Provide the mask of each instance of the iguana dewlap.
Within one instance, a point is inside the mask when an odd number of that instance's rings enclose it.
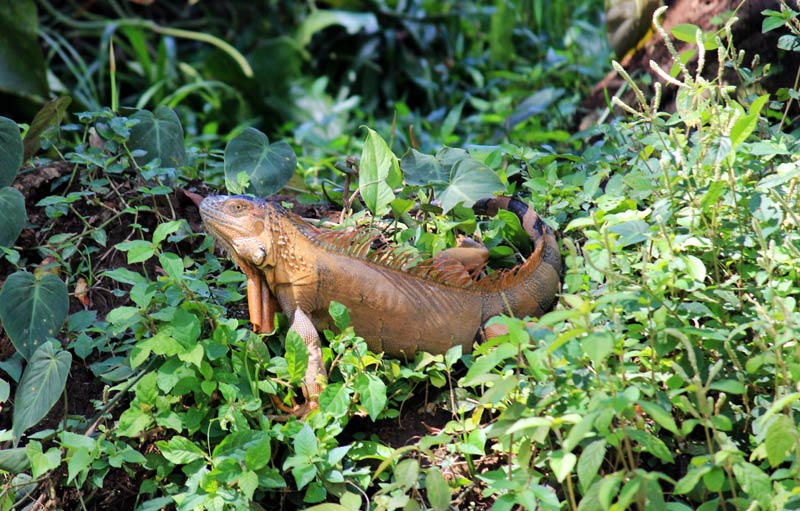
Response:
[[[322,358],[318,331],[332,326],[328,311],[331,301],[337,301],[348,307],[354,331],[366,340],[371,350],[394,356],[412,356],[419,350],[442,354],[455,345],[461,345],[465,353],[470,352],[474,341],[481,338],[483,324],[490,318],[502,313],[519,317],[539,316],[551,308],[559,291],[562,260],[553,232],[533,211],[520,201],[502,197],[485,199],[474,206],[477,213],[495,214],[498,208],[507,209],[517,214],[532,241],[533,251],[527,260],[515,269],[478,280],[473,279],[458,260],[448,257],[422,261],[400,249],[371,250],[372,238],[354,231],[333,231],[316,228],[277,204],[243,196],[210,196],[201,201],[200,210],[206,229],[228,252],[247,277],[249,312],[255,331],[267,333],[273,331],[273,317],[277,306],[289,317],[290,327],[301,335],[309,349],[309,364],[304,381],[311,401],[318,397],[326,373]]]

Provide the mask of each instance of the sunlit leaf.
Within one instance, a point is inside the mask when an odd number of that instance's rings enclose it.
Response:
[[[368,134],[363,146],[359,170],[359,190],[365,204],[374,215],[381,216],[389,210],[389,204],[395,197],[389,182],[392,174],[401,174],[398,160],[385,141],[378,133],[371,129],[367,128]]]

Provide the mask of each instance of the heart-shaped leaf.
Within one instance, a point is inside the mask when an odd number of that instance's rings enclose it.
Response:
[[[505,189],[504,185],[498,176],[492,169],[480,162],[470,157],[459,160],[452,168],[450,183],[437,197],[445,214],[460,203],[469,208],[477,201]]]
[[[46,342],[33,353],[24,371],[15,395],[15,407],[13,412],[12,429],[16,441],[18,441],[24,431],[36,424],[44,417],[63,392],[71,365],[72,357],[69,352],[61,350],[57,352],[52,343]]]
[[[23,144],[18,125],[13,121],[4,117],[0,117],[0,187],[4,187],[11,184],[19,169],[23,160]]]
[[[410,185],[423,186],[438,183],[446,183],[449,179],[449,174],[447,170],[435,156],[421,153],[411,147],[403,156],[400,163],[405,181]]]
[[[137,150],[144,151],[144,154],[134,158],[138,165],[144,165],[156,158],[161,159],[161,166],[175,168],[183,165],[185,158],[184,133],[179,119],[173,110],[165,106],[160,106],[153,112],[142,110],[134,114],[131,118],[140,120],[130,131],[129,146],[132,151]]]
[[[27,219],[24,198],[22,194],[14,188],[10,187],[0,188],[0,218],[5,220],[0,223],[0,246],[11,247],[14,243],[24,227]]]
[[[37,276],[23,271],[18,271],[9,276],[0,290],[0,319],[6,332],[19,353],[28,361],[40,345],[46,344],[46,338],[54,336],[64,323],[68,312],[68,293],[66,285],[59,277],[51,273],[43,273]]]
[[[227,185],[230,190],[234,189],[238,174],[243,171],[247,176],[249,181],[248,192],[258,196],[266,196],[274,194],[286,185],[293,175],[297,164],[296,156],[291,146],[284,141],[271,143],[265,134],[254,128],[248,128],[228,143],[225,149],[225,160],[224,167]]]

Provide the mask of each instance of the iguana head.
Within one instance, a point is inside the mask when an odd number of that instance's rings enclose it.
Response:
[[[257,332],[271,332],[274,326],[273,315],[275,311],[276,301],[267,285],[263,271],[269,266],[270,256],[267,237],[264,236],[266,215],[269,207],[268,203],[262,199],[239,196],[229,196],[222,195],[205,197],[200,204],[200,213],[207,231],[217,240],[247,277],[248,302],[251,322]]]
[[[214,237],[240,267],[251,266],[259,268],[263,265],[267,255],[265,243],[261,236],[264,230],[267,204],[263,199],[252,198],[243,196],[231,196],[222,195],[205,197],[200,204],[200,213],[207,231]]]

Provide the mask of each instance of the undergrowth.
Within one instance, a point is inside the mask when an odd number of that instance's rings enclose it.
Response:
[[[212,252],[211,242],[172,212],[174,189],[198,187],[199,177],[215,186],[274,193],[295,175],[295,165],[285,166],[291,146],[270,141],[256,130],[244,130],[228,143],[256,147],[256,155],[283,155],[282,164],[254,164],[246,152],[183,153],[181,121],[166,107],[129,115],[108,109],[89,112],[56,131],[37,133],[35,121],[23,131],[71,165],[54,187],[66,192],[39,200],[42,234],[34,251],[5,242],[3,258],[16,268],[0,292],[0,318],[18,353],[0,365],[5,372],[0,397],[14,409],[13,426],[0,434],[7,446],[0,454],[6,482],[0,501],[4,510],[36,498],[48,488],[77,488],[82,495],[104,486],[110,473],[123,473],[137,481],[136,509],[231,509],[304,508],[326,511],[463,508],[476,491],[494,509],[648,510],[791,509],[798,508],[798,320],[798,139],[784,130],[784,104],[765,95],[739,100],[721,76],[702,78],[705,61],[750,74],[724,29],[719,38],[698,36],[699,71],[662,72],[667,87],[678,88],[675,113],[661,109],[659,84],[651,101],[619,67],[636,93],[636,105],[614,100],[628,117],[594,129],[595,142],[580,150],[532,149],[525,140],[470,148],[417,151],[409,139],[402,158],[392,153],[395,131],[366,130],[359,161],[299,160],[307,190],[332,180],[350,223],[384,218],[397,241],[432,254],[453,243],[457,232],[480,233],[498,264],[513,259],[516,249],[500,243],[519,232],[512,218],[478,219],[453,196],[476,198],[489,193],[519,194],[561,234],[566,268],[559,306],[536,321],[500,317],[510,333],[479,346],[469,355],[455,348],[442,357],[421,353],[404,362],[369,353],[342,307],[331,305],[337,332],[326,332],[325,357],[331,376],[317,411],[304,420],[275,420],[272,398],[291,396],[304,375],[307,353],[295,335],[258,336],[239,320],[243,277]],[[433,403],[450,411],[451,419],[410,446],[389,447],[377,436],[347,429],[354,421],[401,420],[410,395],[440,395]],[[64,417],[45,428],[34,428],[65,390],[66,372],[79,359],[106,385],[91,417]],[[119,300],[103,318],[91,312],[44,311],[40,306],[68,300],[63,282],[79,302],[87,288],[103,288]],[[34,337],[21,326],[17,303],[34,302],[30,318],[50,317],[51,326]],[[98,274],[91,268],[99,250],[126,253],[118,266]],[[79,218],[80,232],[49,235],[57,220]],[[4,187],[2,208],[19,213],[16,195]],[[64,110],[52,104],[41,122],[55,126]],[[444,124],[450,136],[460,118],[460,109]],[[24,149],[6,122],[1,135]],[[1,185],[8,185],[16,172],[3,168]],[[91,205],[107,210],[96,218],[85,214]],[[781,21],[797,16],[785,11],[770,16]],[[35,270],[39,254],[52,258]],[[128,225],[121,238],[110,229]]]

